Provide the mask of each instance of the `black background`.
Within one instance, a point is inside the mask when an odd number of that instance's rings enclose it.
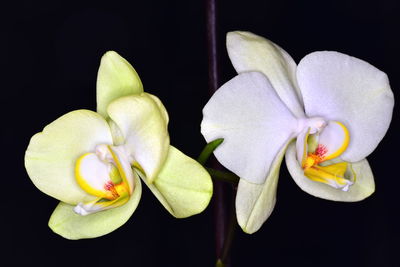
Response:
[[[200,133],[201,110],[209,97],[207,87],[207,60],[204,1],[133,1],[127,2],[116,1],[75,3],[70,1],[39,2],[35,1],[17,1],[12,5],[1,5],[1,61],[4,69],[1,74],[1,142],[3,162],[1,180],[1,265],[58,266],[64,264],[100,266],[214,266],[214,244],[212,210],[211,206],[202,214],[186,219],[178,220],[171,217],[148,190],[144,190],[140,205],[129,221],[111,234],[92,240],[70,241],[55,235],[47,226],[47,221],[58,201],[36,190],[25,171],[23,163],[24,152],[31,136],[53,120],[69,111],[84,108],[94,110],[96,74],[102,54],[108,50],[115,50],[131,62],[141,77],[146,91],[156,95],[163,101],[171,117],[170,128],[171,143],[192,157],[196,157],[205,143]],[[339,203],[322,200],[301,191],[292,180],[283,163],[275,211],[257,234],[248,235],[238,229],[232,252],[232,266],[399,266],[399,211],[398,134],[399,120],[395,109],[393,121],[388,133],[374,153],[368,158],[375,176],[376,192],[366,200],[358,203]],[[219,1],[219,34],[221,45],[222,81],[227,81],[235,75],[224,48],[225,33],[232,30],[248,30],[273,40],[287,51],[297,62],[308,53],[318,50],[335,50],[366,60],[388,74],[395,96],[400,85],[399,66],[400,35],[400,6],[396,0],[364,1],[226,1]]]

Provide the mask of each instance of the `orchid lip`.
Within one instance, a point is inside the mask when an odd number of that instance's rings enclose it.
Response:
[[[327,123],[319,118],[313,118],[301,122],[308,127],[306,133],[304,130],[299,134],[297,142],[298,152],[298,159],[304,171],[304,175],[310,179],[317,182],[321,182],[346,192],[354,182],[349,179],[349,176],[354,176],[348,174],[349,166],[351,169],[351,164],[344,162],[340,162],[326,165],[328,161],[337,159],[348,147],[350,140],[350,135],[348,130],[341,122],[335,121],[330,121]]]
[[[81,215],[85,215],[99,211],[119,206],[123,204],[128,200],[134,189],[134,180],[132,171],[127,156],[125,155],[123,147],[116,147],[108,145],[98,145],[95,149],[95,153],[90,152],[82,155],[77,160],[75,168],[75,177],[78,184],[85,192],[96,197],[94,201],[84,203],[80,203],[74,208],[75,212]]]

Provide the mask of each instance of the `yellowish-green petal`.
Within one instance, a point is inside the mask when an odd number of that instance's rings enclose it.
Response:
[[[276,201],[276,194],[281,163],[287,147],[285,144],[274,159],[267,177],[263,184],[256,184],[248,182],[244,179],[240,179],[237,191],[236,199],[235,203],[236,207],[236,212],[238,223],[245,233],[251,234],[259,230],[263,223],[268,219],[274,208]]]
[[[352,163],[347,163],[351,165],[352,171],[355,175],[355,183],[349,187],[348,191],[344,191],[335,188],[323,183],[313,181],[304,175],[304,171],[301,167],[296,158],[296,151],[294,143],[291,143],[288,147],[286,154],[286,162],[289,172],[296,183],[302,190],[314,196],[328,200],[350,202],[360,201],[371,195],[375,190],[375,185],[373,175],[370,167],[366,159]]]
[[[202,212],[208,205],[212,195],[213,189],[211,178],[207,171],[197,162],[184,154],[174,147],[170,146],[170,147],[167,159],[161,171],[152,184],[146,183],[157,198],[161,203],[174,217],[181,218],[187,217]]]
[[[100,115],[92,111],[86,110],[78,110],[67,113],[45,127],[42,132],[38,133],[31,138],[29,145],[25,154],[25,166],[29,176],[35,185],[43,192],[63,202],[74,204],[81,202],[91,201],[95,198],[89,195],[79,187],[75,179],[74,171],[76,160],[85,153],[95,151],[96,145],[103,144],[112,144],[112,138],[108,124]]]
[[[49,221],[49,227],[56,233],[68,239],[77,240],[75,239],[94,238],[107,234],[122,226],[131,216],[135,210],[139,202],[141,195],[141,191],[142,191],[140,179],[135,175],[135,188],[128,202],[122,206],[102,211],[85,216],[78,215],[73,211],[74,206],[61,202],[54,211]]]
[[[141,168],[145,172],[147,180],[151,182],[157,175],[166,159],[169,147],[169,137],[167,129],[167,123],[165,115],[166,111],[161,109],[158,103],[154,100],[155,96],[151,96],[146,93],[140,93],[142,94],[123,97],[112,102],[108,107],[108,113],[110,117],[116,124],[119,128],[125,140],[124,146],[127,153],[131,156],[133,160],[132,164]]]
[[[98,72],[97,81],[97,112],[106,118],[108,116],[107,109],[108,104],[120,97],[135,94],[139,94],[143,92],[143,85],[137,73],[130,63],[114,51],[109,51],[103,55]]]
[[[147,94],[148,96],[152,98],[157,105],[163,116],[166,123],[168,124],[169,122],[169,116],[165,107],[159,98],[151,94]]]

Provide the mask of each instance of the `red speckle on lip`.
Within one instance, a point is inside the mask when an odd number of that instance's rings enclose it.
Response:
[[[114,185],[115,184],[111,181],[109,181],[104,185],[104,189],[108,191],[111,191],[113,189]]]
[[[314,154],[322,158],[323,158],[328,151],[326,147],[327,146],[325,146],[321,144],[320,143],[316,149]]]
[[[104,189],[111,192],[114,200],[115,198],[119,197],[119,195],[116,190],[115,188],[115,184],[111,181],[109,181],[104,185]]]

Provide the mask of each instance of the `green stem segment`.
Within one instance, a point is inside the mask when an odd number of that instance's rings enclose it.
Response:
[[[206,167],[206,169],[209,173],[212,178],[220,181],[232,183],[233,185],[237,185],[239,181],[240,178],[236,175],[232,173],[221,171]]]
[[[212,178],[220,181],[232,183],[232,184],[237,185],[239,181],[240,178],[236,175],[232,173],[218,170],[211,168],[205,167],[206,169],[209,173]],[[223,142],[222,138],[213,141],[207,144],[200,154],[197,160],[200,164],[204,166],[215,149]]]
[[[223,138],[219,138],[221,139],[217,139],[207,144],[203,150],[200,154],[197,160],[200,164],[204,166],[207,161],[212,154],[215,149],[223,142]]]

